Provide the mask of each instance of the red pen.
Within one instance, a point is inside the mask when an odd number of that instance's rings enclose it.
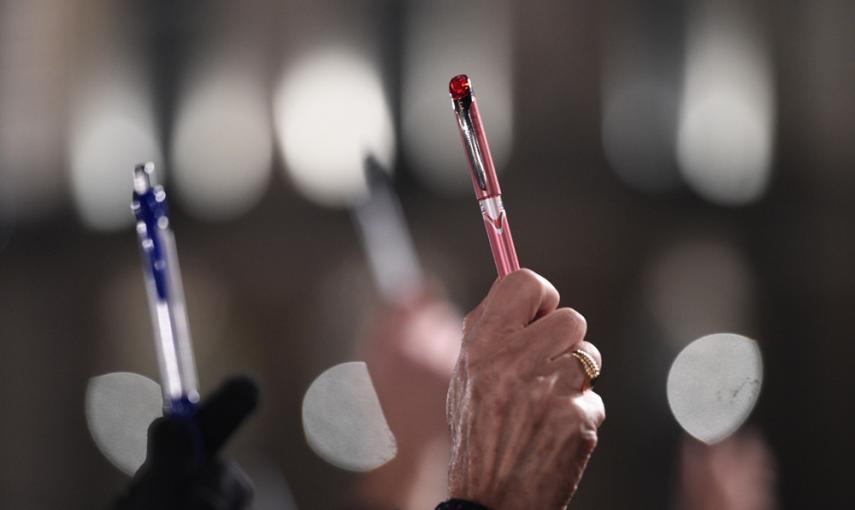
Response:
[[[498,274],[500,278],[520,268],[507,217],[502,201],[501,192],[495,169],[471,83],[467,75],[461,74],[451,79],[449,86],[452,103],[458,122],[464,147],[470,167],[472,182],[481,211]]]

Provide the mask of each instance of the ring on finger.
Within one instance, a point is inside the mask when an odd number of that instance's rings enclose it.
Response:
[[[593,387],[600,375],[600,367],[590,354],[580,349],[576,349],[568,354],[576,359],[577,359],[582,366],[588,380],[587,388],[583,387],[583,390]]]

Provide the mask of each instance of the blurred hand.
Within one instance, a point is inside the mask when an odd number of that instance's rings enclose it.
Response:
[[[251,482],[237,465],[219,457],[218,452],[241,423],[257,407],[258,389],[254,382],[245,377],[236,377],[227,381],[199,407],[193,419],[167,416],[155,420],[150,427],[147,458],[135,476],[127,492],[114,506],[114,510],[239,510],[248,508],[252,495]]]
[[[460,349],[460,326],[463,319],[454,306],[439,297],[439,292],[429,287],[410,301],[388,305],[377,314],[375,324],[362,347],[360,358],[366,361],[371,377],[390,427],[397,439],[399,451],[419,449],[432,439],[447,436],[447,425],[444,419],[445,400],[450,377]]]
[[[358,358],[365,360],[389,427],[395,435],[398,452],[396,458],[380,468],[358,478],[353,497],[363,508],[426,508],[435,503],[437,493],[443,492],[447,484],[445,469],[448,462],[448,429],[444,411],[449,379],[460,349],[462,316],[453,305],[444,299],[435,287],[429,287],[409,300],[387,305],[376,314],[372,327],[361,346]]]
[[[706,445],[688,437],[684,438],[681,450],[681,508],[687,510],[772,510],[777,508],[775,493],[775,470],[773,456],[762,437],[756,431],[744,430],[716,445]]]
[[[580,314],[569,308],[557,309],[560,294],[545,279],[524,268],[511,274],[494,284],[487,296],[466,318],[462,348],[448,391],[447,416],[452,438],[452,457],[449,469],[449,491],[451,497],[476,502],[495,510],[563,508],[574,493],[597,442],[597,430],[605,418],[603,402],[594,391],[580,391],[587,379],[580,363],[567,354],[579,348],[589,354],[601,365],[600,354],[594,346],[584,341],[586,322]]]

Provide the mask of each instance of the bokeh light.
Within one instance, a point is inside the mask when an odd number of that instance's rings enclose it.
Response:
[[[83,223],[90,228],[107,231],[121,229],[134,223],[129,208],[132,186],[132,172],[135,165],[145,161],[152,161],[162,169],[162,153],[155,127],[150,97],[141,80],[132,70],[118,65],[94,76],[77,99],[71,119],[69,147],[72,193],[75,207]]]
[[[754,277],[742,252],[730,242],[713,235],[697,235],[664,246],[644,272],[643,283],[643,298],[665,340],[676,348],[682,348],[686,342],[710,331],[720,330],[745,331],[750,329],[756,316],[755,289]]]
[[[363,167],[366,156],[373,155],[384,168],[392,168],[395,152],[394,130],[388,104],[376,65],[364,56],[343,49],[322,51],[307,55],[287,70],[281,80],[274,99],[275,124],[287,171],[297,189],[309,199],[326,206],[346,206],[363,200],[367,195],[368,189]]]
[[[212,220],[225,220],[241,215],[257,203],[266,191],[272,169],[272,122],[264,88],[251,69],[245,69],[237,62],[225,61],[215,68],[204,70],[194,75],[183,96],[174,132],[172,161],[174,184],[182,203],[195,217]]]
[[[365,363],[361,362],[348,362],[331,367],[316,378],[306,392],[303,402],[302,414],[303,426],[309,446],[324,460],[343,469],[360,472],[373,470],[394,458],[397,453],[395,437],[389,428]]]
[[[86,388],[85,404],[87,424],[92,438],[101,452],[116,468],[129,475],[134,474],[146,459],[148,432],[148,427],[154,420],[162,415],[163,400],[160,386],[155,382],[141,375],[128,372],[115,372],[92,378]]]
[[[707,200],[721,205],[741,205],[756,201],[764,194],[770,177],[774,126],[774,94],[772,86],[771,64],[762,40],[748,18],[736,9],[708,3],[702,4],[694,15],[689,31],[684,92],[678,120],[677,156],[683,176],[690,187]]]
[[[716,333],[695,340],[680,352],[672,364],[667,381],[667,398],[674,417],[687,433],[708,444],[720,442],[736,431],[749,416],[759,396],[763,378],[763,365],[759,347],[755,341],[737,334],[727,333]]]

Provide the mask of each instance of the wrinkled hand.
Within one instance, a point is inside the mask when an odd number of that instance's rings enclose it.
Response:
[[[599,396],[591,390],[581,391],[588,381],[580,363],[567,354],[579,348],[589,354],[602,366],[600,355],[596,348],[583,340],[586,330],[585,318],[570,308],[558,309],[559,295],[555,288],[540,276],[525,269],[510,274],[494,284],[486,298],[466,318],[462,348],[448,391],[447,416],[452,436],[452,457],[449,469],[449,491],[451,497],[476,502],[495,510],[564,508],[574,493],[597,442],[597,430],[605,418],[604,406]]]
[[[114,506],[114,510],[241,510],[249,507],[252,496],[251,482],[235,463],[220,458],[218,452],[241,423],[257,407],[258,389],[254,382],[245,377],[235,377],[226,382],[200,406],[192,419],[168,416],[155,420],[150,427],[147,458],[135,476],[127,492]]]

